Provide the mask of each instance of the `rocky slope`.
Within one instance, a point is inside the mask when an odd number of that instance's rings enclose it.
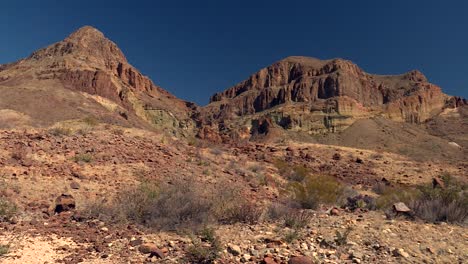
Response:
[[[37,51],[27,58],[17,62],[0,66],[0,91],[2,95],[0,99],[0,110],[9,115],[9,119],[2,123],[21,122],[33,125],[49,125],[59,121],[90,116],[98,118],[105,121],[147,127],[153,127],[165,129],[175,133],[188,132],[193,125],[190,117],[194,107],[192,104],[178,99],[154,83],[129,64],[121,50],[98,30],[89,26],[85,26],[72,34],[64,40]]]
[[[211,126],[211,130],[202,131],[202,137],[209,137],[209,132],[218,131],[222,132],[236,130],[235,135],[248,138],[252,134],[266,132],[266,127],[271,131],[273,127],[313,134],[319,134],[342,131],[359,119],[382,116],[391,120],[419,124],[439,114],[446,108],[456,108],[467,104],[463,99],[451,97],[443,93],[439,87],[430,83],[420,71],[411,71],[402,75],[386,76],[368,74],[351,62],[343,59],[321,60],[305,57],[289,57],[259,71],[235,86],[212,96],[209,105],[203,109],[202,122]]]

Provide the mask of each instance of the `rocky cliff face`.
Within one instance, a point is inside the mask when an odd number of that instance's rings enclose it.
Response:
[[[92,95],[85,98],[90,105],[96,103],[133,123],[145,123],[157,128],[167,129],[175,133],[193,130],[194,124],[190,117],[195,108],[193,104],[180,100],[154,83],[129,64],[124,55],[117,45],[105,37],[101,32],[94,28],[86,26],[73,33],[64,40],[37,51],[27,58],[0,68],[0,86],[13,88],[24,87],[31,89],[45,89],[44,87],[52,85],[57,89],[63,88],[76,93]],[[99,115],[95,111],[91,111],[90,115]],[[59,121],[61,117],[56,117],[53,121]],[[107,103],[102,103],[111,101],[112,107]],[[21,107],[17,107],[16,111],[21,111]],[[35,113],[25,113],[33,116]],[[40,100],[35,104],[41,104]],[[53,93],[48,96],[54,97]],[[74,97],[80,97],[75,94]]]
[[[303,57],[289,57],[261,70],[235,86],[212,96],[209,105],[202,110],[203,122],[212,126],[221,123],[224,130],[231,123],[233,128],[244,126],[257,131],[256,124],[262,118],[272,119],[272,123],[289,130],[306,132],[310,134],[339,131],[345,129],[358,119],[376,116],[383,116],[393,120],[414,123],[421,123],[440,112],[453,99],[443,93],[439,87],[429,83],[425,76],[418,71],[412,71],[402,75],[386,76],[368,74],[351,62],[343,59],[325,60]]]

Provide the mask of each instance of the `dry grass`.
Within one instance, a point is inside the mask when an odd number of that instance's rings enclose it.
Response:
[[[214,193],[207,193],[205,186],[191,182],[176,180],[169,184],[160,184],[153,182],[144,182],[134,188],[127,188],[117,194],[115,198],[107,204],[95,203],[88,205],[84,211],[84,215],[93,218],[100,218],[106,221],[113,221],[119,223],[133,222],[154,230],[189,230],[196,231],[205,226],[217,223],[226,224],[241,223],[255,223],[259,221],[262,211],[246,199],[238,198],[243,196],[233,190],[229,191],[224,190]]]

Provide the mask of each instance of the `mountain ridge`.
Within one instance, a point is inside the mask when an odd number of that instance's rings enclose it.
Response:
[[[431,84],[419,70],[413,70],[397,75],[380,75],[367,73],[351,61],[339,58],[325,60],[301,56],[289,56],[261,69],[236,85],[212,95],[209,104],[202,107],[178,98],[159,86],[132,66],[117,45],[96,28],[85,25],[62,40],[33,52],[30,56],[16,62],[0,65],[0,108],[19,119],[23,123],[48,126],[65,120],[94,116],[104,122],[166,131],[172,134],[188,137],[195,135],[203,139],[219,142],[226,142],[241,139],[256,140],[267,134],[276,141],[291,131],[310,136],[342,132],[358,120],[381,117],[394,121],[421,124],[443,113],[446,108],[456,108],[467,105],[466,99],[445,95],[439,86]]]

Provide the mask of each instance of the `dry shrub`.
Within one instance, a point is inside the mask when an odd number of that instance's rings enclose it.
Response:
[[[245,199],[238,193],[229,195],[217,193],[210,194],[206,193],[206,186],[186,181],[177,180],[170,184],[157,184],[153,182],[145,182],[135,187],[126,189],[118,193],[115,198],[109,204],[91,204],[84,210],[84,215],[93,218],[100,218],[105,221],[113,221],[122,223],[133,222],[152,229],[161,230],[198,230],[202,227],[216,222],[230,224],[239,222],[246,223],[256,223],[260,218],[262,211],[253,204]]]
[[[79,162],[89,163],[93,160],[93,156],[91,154],[87,153],[83,154],[76,154],[73,158],[74,161],[78,163]]]
[[[54,136],[70,136],[72,134],[72,130],[73,129],[61,126],[59,127],[55,127],[48,130],[48,133]]]
[[[192,185],[182,182],[178,182],[174,184],[165,184],[160,186],[153,182],[145,182],[135,187],[126,189],[118,193],[113,201],[105,205],[101,204],[91,204],[85,210],[85,215],[89,217],[98,218],[107,221],[112,221],[120,223],[133,222],[152,229],[160,230],[191,229],[197,229],[201,226],[205,225],[209,220],[209,213],[211,206],[211,202],[202,196],[200,192]]]
[[[285,227],[296,229],[301,229],[306,227],[311,221],[313,217],[313,213],[307,210],[303,210],[296,208],[292,205],[277,203],[273,203],[275,204],[270,205],[267,211],[267,215],[266,216],[268,220],[275,221],[281,221]]]
[[[4,221],[8,221],[16,214],[17,210],[17,208],[15,204],[11,201],[5,197],[0,197],[0,222]]]
[[[215,260],[219,258],[222,247],[220,240],[216,235],[213,229],[208,228],[204,228],[199,234],[200,238],[192,238],[192,245],[188,247],[186,254],[186,258],[189,263],[214,263]]]
[[[98,125],[99,123],[99,121],[94,117],[87,117],[82,120],[86,125],[93,127]]]
[[[466,183],[459,181],[447,174],[441,177],[445,185],[445,189],[439,187],[435,188],[431,185],[419,186],[418,189],[420,193],[417,198],[409,203],[409,206],[413,211],[416,216],[427,221],[434,222],[438,222],[443,221],[453,223],[459,223],[466,224],[468,220],[468,187]]]
[[[5,221],[9,221],[17,212],[17,207],[10,197],[8,196],[8,192],[9,186],[7,186],[5,182],[0,182],[0,222]]]
[[[213,205],[213,212],[214,216],[219,222],[224,224],[243,223],[254,224],[259,222],[262,216],[262,210],[255,204],[244,197],[240,189],[234,187],[230,190],[223,190],[218,192],[213,195],[216,201]]]
[[[414,216],[430,222],[438,222],[443,221],[455,223],[466,223],[468,218],[468,191],[467,184],[462,182],[458,181],[449,175],[442,175],[441,179],[444,183],[445,187],[434,187],[430,184],[413,187],[409,187],[399,186],[395,187],[382,185],[377,189],[380,195],[376,200],[376,208],[390,211],[394,203],[401,202],[407,204],[412,211]]]
[[[292,200],[303,208],[306,209],[317,209],[321,205],[335,205],[341,203],[346,195],[347,191],[347,188],[331,176],[316,175],[306,177],[302,182],[292,182],[289,187]]]

